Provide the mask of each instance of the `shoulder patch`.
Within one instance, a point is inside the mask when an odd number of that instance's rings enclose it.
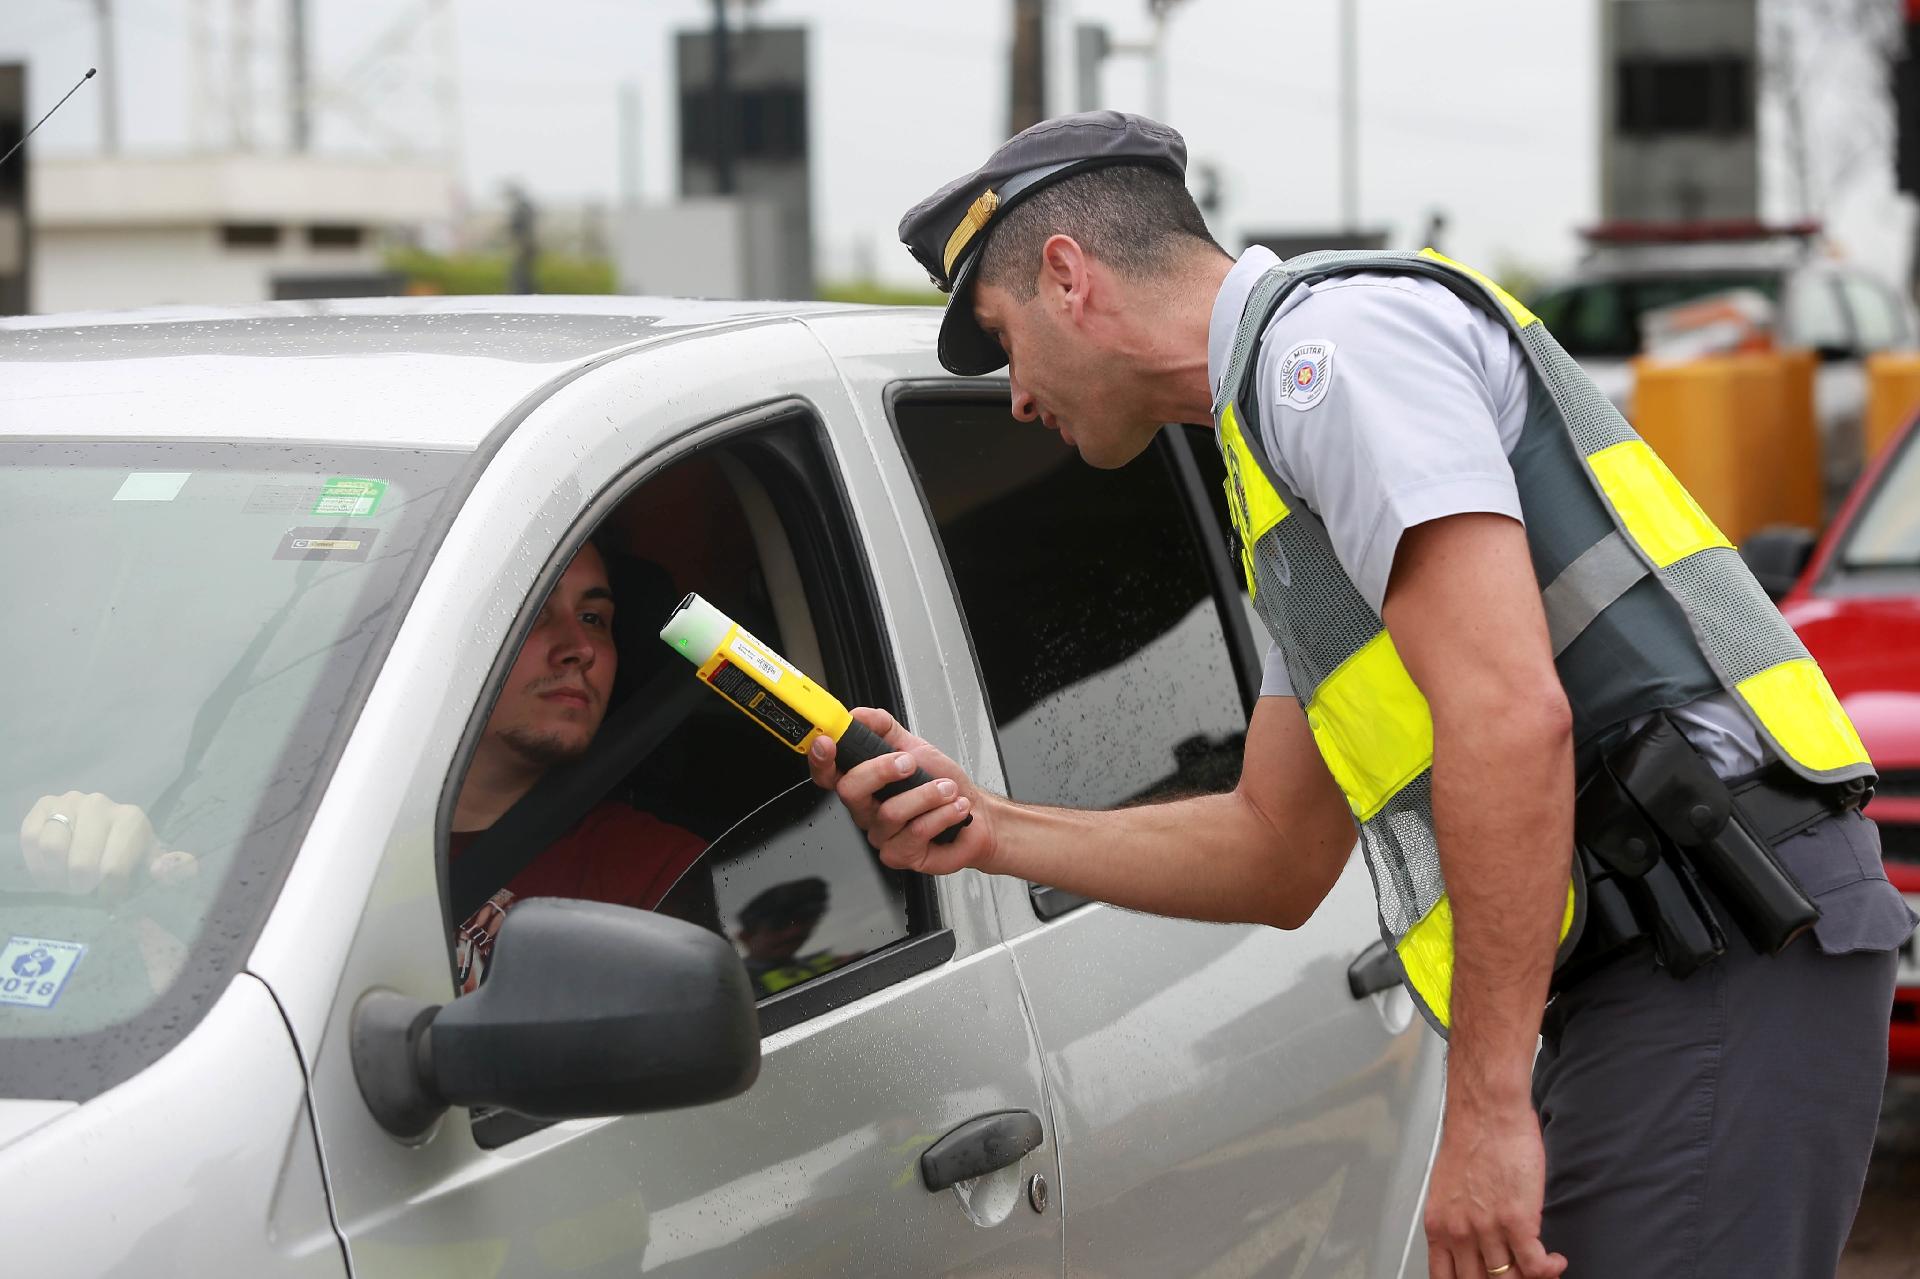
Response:
[[[1286,407],[1304,411],[1317,405],[1324,397],[1331,383],[1335,345],[1332,341],[1309,341],[1296,344],[1282,358],[1279,403]]]

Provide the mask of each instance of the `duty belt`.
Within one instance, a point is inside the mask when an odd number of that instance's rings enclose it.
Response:
[[[1666,716],[1660,715],[1595,767],[1576,797],[1576,842],[1587,884],[1585,925],[1574,951],[1555,973],[1553,989],[1564,990],[1633,944],[1650,941],[1658,963],[1681,980],[1724,952],[1727,943],[1715,907],[1725,911],[1749,945],[1762,954],[1775,954],[1816,923],[1820,911],[1772,850],[1824,818],[1863,804],[1872,792],[1868,779],[1835,784],[1810,783],[1778,764],[1729,782],[1721,780]]]

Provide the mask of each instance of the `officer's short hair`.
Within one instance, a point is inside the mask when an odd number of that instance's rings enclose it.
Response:
[[[1090,253],[1126,278],[1159,275],[1173,266],[1177,252],[1198,243],[1225,252],[1215,241],[1190,193],[1178,178],[1160,168],[1137,164],[1109,164],[1065,177],[1026,197],[997,220],[982,251],[979,282],[1002,288],[1024,303],[1036,296],[1040,253],[1047,240],[1056,233],[1070,236]]]

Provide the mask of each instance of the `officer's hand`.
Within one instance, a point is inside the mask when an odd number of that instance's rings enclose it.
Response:
[[[1440,1147],[1431,1175],[1425,1219],[1431,1279],[1476,1279],[1497,1272],[1507,1279],[1556,1279],[1567,1270],[1567,1258],[1546,1251],[1540,1239],[1546,1163],[1537,1120],[1525,1101],[1504,1109],[1458,1113],[1450,1104]]]
[[[936,748],[903,729],[885,710],[857,707],[852,714],[898,752],[881,755],[842,774],[835,765],[836,743],[822,734],[814,744],[808,760],[815,785],[835,790],[886,865],[929,874],[944,874],[984,864],[994,847],[991,818],[979,792],[958,765]],[[879,803],[874,792],[911,774],[917,765],[936,780]],[[972,814],[974,819],[951,844],[933,844],[932,838]]]
[[[125,895],[138,875],[160,882],[178,882],[197,873],[197,860],[189,853],[161,848],[147,814],[136,805],[117,803],[103,794],[74,792],[41,797],[31,808],[20,828],[20,843],[24,860],[34,883],[45,890],[74,894]]]

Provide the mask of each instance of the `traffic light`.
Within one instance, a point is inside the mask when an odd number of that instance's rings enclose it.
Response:
[[[1920,194],[1920,0],[1905,0],[1904,56],[1894,68],[1895,110],[1896,184],[1900,191]]]

